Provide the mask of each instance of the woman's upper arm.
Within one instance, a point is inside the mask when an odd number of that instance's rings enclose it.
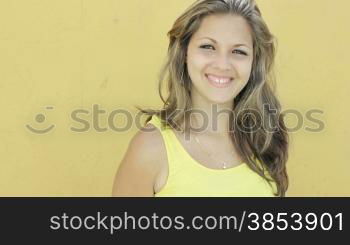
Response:
[[[151,132],[139,131],[131,140],[127,150],[118,168],[113,185],[112,196],[127,196],[131,197],[142,196],[146,197],[154,196],[154,182],[159,170],[158,156],[159,154],[157,147],[157,142],[159,142],[160,133],[155,130]],[[148,124],[145,128],[154,128],[154,126]]]

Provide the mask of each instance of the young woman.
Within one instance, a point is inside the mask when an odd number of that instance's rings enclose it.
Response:
[[[148,116],[145,127],[133,137],[116,174],[112,194],[114,196],[152,196],[156,197],[173,196],[181,197],[188,196],[284,196],[288,187],[288,178],[286,168],[286,163],[288,156],[288,137],[280,104],[273,91],[271,84],[274,80],[273,69],[275,54],[274,36],[270,32],[254,0],[199,0],[189,7],[175,22],[168,34],[170,41],[167,61],[161,73],[159,91],[164,107],[159,110],[148,110],[137,108]],[[163,82],[166,82],[168,95],[164,98],[162,94]]]

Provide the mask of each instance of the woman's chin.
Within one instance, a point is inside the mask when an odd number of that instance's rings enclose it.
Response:
[[[216,104],[231,105],[233,103],[233,99],[235,98],[231,97],[233,96],[225,98],[219,97],[210,96],[208,99],[209,99],[209,100],[212,104]]]

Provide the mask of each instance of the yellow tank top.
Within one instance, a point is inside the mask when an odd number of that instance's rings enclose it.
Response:
[[[157,116],[153,116],[149,122],[155,126],[160,132],[163,138],[165,144],[168,162],[168,175],[166,183],[160,191],[154,197],[273,197],[276,190],[276,183],[272,182],[273,190],[266,180],[250,169],[246,163],[242,163],[236,167],[224,169],[214,169],[206,167],[195,160],[187,151],[178,139],[173,130],[169,127],[163,127],[160,120]]]

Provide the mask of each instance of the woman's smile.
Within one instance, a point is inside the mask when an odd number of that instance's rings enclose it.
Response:
[[[233,78],[231,77],[226,77],[218,76],[210,74],[205,74],[205,76],[211,85],[217,88],[225,88],[231,85]]]

